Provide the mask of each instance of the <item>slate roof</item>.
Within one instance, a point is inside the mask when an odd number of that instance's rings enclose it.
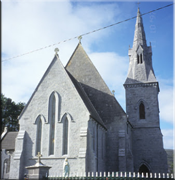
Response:
[[[108,94],[111,95],[113,95],[104,81],[96,68],[86,53],[81,44],[82,43],[79,43],[76,48],[70,59],[67,64],[65,68],[73,75],[75,79],[79,81],[80,83],[85,84],[98,90]]]
[[[15,138],[17,137],[18,133],[19,132],[7,132],[7,133],[3,138],[1,141],[1,149],[12,150],[16,149],[15,148]]]
[[[112,94],[108,87],[102,78],[83,48],[81,44],[82,43],[79,43],[76,48],[70,59],[65,67],[65,68],[79,83],[83,89],[96,110],[98,114],[101,118],[103,121],[105,125],[109,122],[114,120],[114,117],[126,115],[126,114],[120,105]]]
[[[106,129],[106,127],[103,122],[96,110],[88,97],[86,93],[83,89],[83,88],[79,82],[67,71],[68,74],[74,85],[83,101],[87,108],[93,119],[95,120]]]

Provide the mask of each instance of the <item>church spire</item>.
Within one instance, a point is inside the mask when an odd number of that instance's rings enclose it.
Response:
[[[139,7],[137,13],[137,18],[135,26],[135,32],[134,36],[133,47],[135,46],[136,48],[140,43],[142,46],[146,46],[146,41],[144,29],[142,19],[140,12],[140,11]]]
[[[129,53],[128,51],[129,59],[130,62],[129,65],[128,75],[125,84],[145,83],[152,82],[157,82],[156,78],[155,77],[152,65],[152,50],[151,46],[147,46],[144,28],[142,19],[139,7],[137,13],[137,18],[136,20],[134,37],[133,46],[132,48],[129,48]]]

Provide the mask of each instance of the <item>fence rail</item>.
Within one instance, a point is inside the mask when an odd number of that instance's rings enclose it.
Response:
[[[132,172],[119,172],[105,173],[99,172],[101,173],[95,172],[97,173],[90,172],[92,173],[88,172],[90,173],[80,173],[82,174],[77,173],[73,173],[68,177],[64,177],[63,174],[58,175],[51,175],[51,174],[46,178],[49,180],[63,180],[61,179],[68,180],[141,180],[146,179],[157,180],[174,179],[174,178],[173,174],[167,173],[141,173],[143,174]]]

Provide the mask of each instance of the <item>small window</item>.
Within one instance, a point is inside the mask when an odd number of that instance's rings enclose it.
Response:
[[[52,93],[52,95],[50,97],[49,109],[50,117],[49,116],[50,120],[49,118],[50,122],[50,142],[49,151],[49,155],[53,155],[54,153],[55,136],[55,108],[56,110],[55,106],[56,100],[54,93]]]
[[[143,60],[142,62],[142,54],[140,54],[140,62],[142,65]]]
[[[96,138],[95,131],[95,126],[93,129],[93,149],[95,153],[95,145],[96,141],[95,143]]]
[[[37,129],[37,140],[36,147],[37,145],[36,150],[36,154],[38,154],[38,152],[41,152],[41,145],[42,131],[42,122],[41,117],[39,120],[38,118]]]
[[[137,53],[137,64],[139,64],[139,55]]]
[[[143,102],[141,102],[139,108],[139,113],[140,119],[145,119],[145,108]]]
[[[63,122],[63,155],[68,154],[68,121],[67,117],[66,117]]]

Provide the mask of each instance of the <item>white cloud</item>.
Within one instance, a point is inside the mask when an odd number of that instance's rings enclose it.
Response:
[[[174,143],[173,137],[173,133],[175,132],[171,129],[163,129],[161,130],[163,134],[164,148],[167,149],[173,149],[173,144],[174,146],[173,141]]]
[[[161,120],[171,123],[173,123],[173,85],[172,87],[173,83],[172,80],[159,79],[161,80],[159,80],[160,84],[160,88],[159,99],[160,115]]]
[[[114,19],[116,12],[120,12],[118,6],[110,3],[109,5],[105,4],[88,6],[84,5],[77,8],[68,1],[52,1],[51,3],[46,1],[10,1],[2,3],[2,47],[3,59],[30,51],[74,37],[111,23]],[[6,97],[10,97],[16,102],[22,101],[27,102],[38,83],[51,61],[54,55],[53,49],[57,46],[60,50],[59,55],[62,62],[65,65],[73,52],[78,42],[78,39],[57,45],[54,47],[49,48],[17,58],[2,63],[2,93],[4,93]],[[102,31],[83,37],[83,45],[87,51],[90,51],[90,47],[92,43],[100,41],[102,36],[108,36],[110,29]]]

